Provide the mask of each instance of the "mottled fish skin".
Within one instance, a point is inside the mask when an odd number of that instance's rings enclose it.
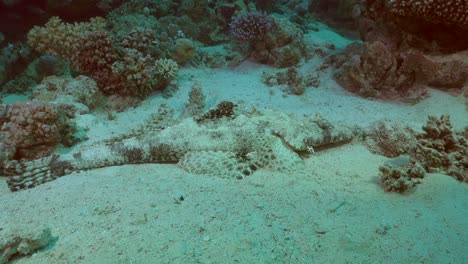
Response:
[[[283,116],[279,118],[269,116],[251,117],[244,117],[243,121],[225,119],[225,123],[214,128],[205,127],[192,121],[189,125],[194,125],[200,132],[194,136],[186,136],[187,140],[177,140],[184,136],[174,137],[181,131],[187,131],[183,123],[158,131],[141,131],[135,136],[124,136],[119,139],[94,144],[87,149],[73,154],[55,155],[32,161],[12,161],[5,164],[4,171],[8,174],[7,183],[11,191],[18,191],[35,187],[42,184],[72,173],[99,168],[129,164],[158,163],[177,163],[182,160],[181,169],[190,169],[185,165],[198,156],[219,153],[226,153],[218,156],[231,157],[230,161],[225,163],[242,171],[234,172],[230,176],[238,179],[250,175],[258,168],[276,169],[281,161],[293,167],[303,159],[299,156],[305,153],[309,154],[323,147],[343,144],[351,141],[356,136],[356,129],[345,126],[322,125],[323,119],[315,120],[298,120],[289,116]],[[205,141],[207,136],[214,142],[207,142],[205,146],[199,146],[200,139],[198,135],[202,135]],[[272,161],[256,159],[266,156],[273,157]],[[280,130],[282,126],[295,129],[296,125],[298,130]],[[226,132],[226,126],[230,128],[227,135],[220,132]],[[233,166],[232,162],[239,162],[238,166]],[[188,171],[194,173],[199,171]]]

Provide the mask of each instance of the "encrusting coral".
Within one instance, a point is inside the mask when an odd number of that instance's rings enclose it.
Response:
[[[383,99],[399,100],[412,102],[421,100],[426,94],[426,87],[429,86],[441,89],[461,89],[468,81],[468,71],[467,54],[463,52],[458,53],[444,59],[437,56],[426,55],[421,52],[416,50],[400,51],[395,50],[390,46],[381,41],[366,42],[360,49],[355,46],[351,46],[343,52],[345,62],[339,66],[335,76],[337,80],[343,87],[352,92],[368,97]]]
[[[436,24],[440,23],[449,26],[456,26],[461,28],[468,29],[468,2],[465,0],[388,0],[388,7],[391,13],[401,16],[408,17],[413,17],[427,21]]]
[[[468,67],[466,50],[468,41],[468,29],[466,25],[468,18],[468,5],[466,1],[412,0],[375,0],[367,2],[366,12],[360,18],[359,28],[363,44],[352,43],[339,55],[333,55],[337,69],[335,76],[339,84],[348,90],[363,96],[381,99],[399,100],[411,103],[417,102],[427,96],[427,86],[439,89],[460,91],[468,82]]]
[[[277,15],[268,15],[263,13],[251,12],[234,17],[230,25],[230,31],[232,36],[239,41],[248,43],[252,50],[251,55],[254,59],[261,63],[265,63],[280,68],[293,66],[299,63],[300,59],[305,56],[305,45],[303,37],[303,32],[293,23],[288,18]]]

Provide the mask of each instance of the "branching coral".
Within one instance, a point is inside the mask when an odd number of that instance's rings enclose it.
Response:
[[[78,42],[80,45],[80,50],[75,53],[69,60],[71,60],[73,66],[94,79],[102,91],[108,94],[113,93],[111,92],[118,93],[119,91],[113,87],[120,86],[120,78],[112,70],[111,66],[116,62],[119,57],[117,51],[113,48],[113,43],[108,33],[104,32],[96,32],[79,39]]]
[[[434,116],[430,116],[426,125],[422,126],[425,133],[418,135],[418,144],[412,153],[428,172],[437,172],[447,174],[460,181],[464,182],[468,182],[468,139],[466,134],[462,133],[458,133],[453,131],[449,116],[443,115],[439,118]]]
[[[157,36],[157,32],[151,29],[147,28],[136,28],[126,35],[118,39],[116,44],[121,48],[128,49],[134,49],[140,52],[145,56],[148,55],[154,58],[158,58],[162,55],[159,53],[161,53],[159,45],[160,41]]]
[[[452,127],[449,116],[443,115],[439,118],[430,115],[427,122],[423,127],[424,133],[419,133],[394,126],[379,125],[371,129],[369,133],[370,145],[371,150],[377,150],[377,153],[385,155],[389,157],[395,157],[380,167],[382,185],[386,191],[406,192],[416,186],[424,176],[425,172],[432,173],[441,173],[446,174],[462,182],[468,182],[468,127],[463,131],[459,132],[455,132]]]
[[[155,75],[159,80],[169,82],[175,78],[177,76],[179,68],[177,63],[174,60],[170,59],[159,59],[154,62],[155,71]]]
[[[36,26],[32,29],[30,31],[27,36],[29,45],[38,51],[58,56],[65,59],[69,59],[79,51],[81,47],[79,46],[83,43],[78,40],[91,33],[103,31],[105,28],[106,24],[104,19],[99,17],[91,19],[90,22],[84,22],[71,24],[69,23],[63,23],[61,19],[57,17],[53,17],[42,27]]]
[[[235,38],[242,41],[248,41],[261,40],[267,32],[271,30],[274,22],[272,18],[267,15],[268,14],[257,12],[249,12],[240,15],[234,18],[229,25],[230,29],[231,35]]]
[[[396,158],[395,158],[388,161],[383,165],[379,167],[381,175],[380,182],[385,191],[392,192],[397,192],[404,193],[409,191],[416,187],[416,185],[421,183],[421,179],[424,178],[425,174],[424,168],[416,161],[407,156],[401,156]]]
[[[145,97],[151,92],[157,81],[154,77],[154,70],[151,64],[151,58],[148,56],[144,57],[141,53],[133,49],[126,49],[123,58],[112,65],[112,72],[121,79],[118,83],[125,84],[118,88],[120,94],[141,97]]]
[[[71,62],[74,67],[83,73],[93,78],[103,92],[109,95],[131,96],[143,98],[156,88],[162,88],[177,76],[178,64],[171,60],[157,60],[159,55],[157,47],[157,40],[154,30],[136,29],[126,36],[117,38],[105,30],[105,20],[96,18],[86,23],[67,24],[62,22],[59,18],[54,17],[43,27],[34,27],[28,35],[28,43],[38,51],[53,54]]]

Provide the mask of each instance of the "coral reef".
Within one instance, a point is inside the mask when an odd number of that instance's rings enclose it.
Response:
[[[367,97],[383,98],[388,99],[397,99],[401,97],[408,97],[411,89],[414,83],[414,80],[411,75],[400,75],[398,71],[398,66],[397,59],[393,53],[383,42],[376,42],[370,43],[366,43],[362,54],[352,54],[352,57],[348,57],[335,76],[339,84],[351,91]]]
[[[396,125],[387,125],[383,123],[379,123],[370,129],[367,133],[368,148],[375,153],[394,158],[380,168],[382,184],[386,191],[404,192],[413,188],[423,177],[425,173],[440,173],[448,175],[459,181],[468,183],[468,132],[468,126],[465,131],[455,132],[453,131],[449,116],[443,115],[439,118],[430,115],[426,124],[422,128],[424,133],[418,133],[407,128],[403,128]]]
[[[459,0],[377,0],[367,1],[357,0],[307,1],[301,0],[253,1],[235,0],[225,1],[191,0],[184,1],[104,0],[84,1],[48,1],[42,17],[44,25],[32,27],[27,36],[27,43],[36,52],[30,53],[28,47],[21,44],[1,42],[0,81],[3,93],[31,93],[31,101],[0,106],[0,156],[9,164],[1,169],[13,174],[8,181],[12,190],[28,188],[74,171],[118,164],[150,162],[177,162],[181,168],[193,173],[207,173],[223,177],[242,178],[261,168],[285,171],[301,163],[300,155],[308,154],[337,143],[346,143],[355,136],[356,128],[337,127],[319,117],[294,118],[283,114],[242,113],[234,102],[223,101],[204,114],[205,98],[199,85],[193,85],[181,120],[162,121],[156,117],[148,122],[153,129],[150,133],[144,129],[123,139],[97,146],[105,154],[95,160],[84,150],[84,160],[76,160],[67,155],[53,156],[31,162],[17,160],[39,158],[49,155],[57,144],[69,146],[74,144],[72,115],[90,112],[103,102],[111,120],[114,112],[136,105],[154,91],[166,90],[161,96],[165,98],[175,93],[179,66],[212,67],[236,66],[247,58],[278,68],[288,68],[263,74],[263,82],[269,86],[279,85],[285,94],[302,95],[309,86],[317,87],[320,83],[316,74],[304,74],[306,69],[297,66],[303,60],[316,56],[327,61],[315,71],[324,70],[332,64],[336,69],[334,75],[338,83],[351,92],[367,97],[416,103],[427,95],[427,87],[467,94],[468,72],[468,27],[467,2]],[[466,183],[467,132],[453,132],[448,116],[439,118],[431,117],[421,133],[394,125],[378,123],[366,132],[366,143],[372,152],[395,159],[381,167],[382,183],[387,191],[406,192],[418,185],[425,172],[441,172]],[[363,43],[353,43],[341,52],[331,43],[312,40],[305,32],[322,30],[315,15],[336,27],[347,30],[358,28]],[[79,21],[72,22],[81,9],[91,11]],[[96,12],[106,16],[87,19]],[[67,11],[72,5],[76,9]]]
[[[359,27],[361,38],[365,41],[371,41],[380,40],[387,44],[391,42],[393,46],[400,47],[411,47],[426,53],[432,53],[436,52],[451,53],[468,49],[467,39],[468,29],[460,23],[454,21],[466,21],[467,3],[463,1],[443,1],[437,0],[431,1],[419,1],[397,0],[374,0],[367,2],[359,22]],[[440,8],[448,5],[447,9]],[[404,4],[407,8],[401,8]],[[448,13],[447,17],[442,15]]]
[[[155,39],[152,35],[152,31],[140,30],[134,30],[126,38],[118,38],[113,36],[105,29],[106,21],[101,18],[95,18],[87,22],[71,24],[63,23],[58,17],[52,17],[44,27],[35,27],[28,33],[28,44],[38,51],[58,56],[71,62],[74,67],[93,78],[104,93],[110,95],[114,94],[144,98],[155,89],[161,89],[176,76],[178,67],[176,63],[168,59],[161,61],[157,56],[152,47]]]
[[[158,35],[164,35],[170,38],[175,38],[182,33],[186,37],[200,42],[207,45],[212,45],[229,40],[225,33],[229,23],[235,15],[245,12],[251,11],[255,11],[254,7],[250,8],[242,1],[182,1],[179,3],[172,1],[135,1],[125,1],[121,6],[110,13],[108,17],[113,31],[118,32],[125,35],[134,28],[151,28],[157,30]]]
[[[272,18],[265,13],[257,12],[249,12],[237,16],[233,19],[229,25],[231,35],[237,40],[250,42],[253,41],[262,40],[265,36],[272,28],[274,22]]]
[[[162,69],[157,69],[157,65],[150,56],[142,57],[141,53],[133,49],[125,50],[121,60],[116,61],[112,64],[110,69],[113,75],[111,80],[106,80],[110,84],[105,86],[104,91],[109,94],[117,94],[123,96],[132,96],[144,98],[152,92],[158,84],[158,80],[156,77],[156,70],[164,70]]]
[[[460,90],[468,81],[468,73],[467,54],[463,52],[442,59],[436,56],[429,56],[415,50],[404,52],[393,51],[389,46],[379,41],[373,42],[364,44],[364,48],[360,51],[355,49],[355,46],[351,46],[345,53],[345,63],[341,65],[335,75],[338,82],[344,87],[352,92],[357,93],[363,96],[384,99],[408,101],[417,101],[423,98],[426,93],[425,87],[429,86],[441,89],[456,89]]]
[[[447,57],[442,57],[434,55],[426,55],[417,50],[399,51],[392,49],[392,47],[380,41],[374,41],[372,42],[366,42],[361,49],[355,45],[349,47],[342,53],[345,58],[337,59],[335,62],[338,69],[335,75],[336,80],[345,88],[350,91],[366,97],[414,102],[418,101],[425,97],[426,93],[426,87],[432,87],[445,90],[453,89],[460,90],[468,81],[468,54],[465,52],[460,52]]]
[[[468,29],[468,3],[463,0],[424,0],[420,1],[410,0],[388,0],[388,8],[391,13],[399,16],[410,17],[423,20],[432,24],[442,24],[446,26],[456,26],[464,29]]]
[[[467,5],[458,1],[428,1],[427,5],[419,1],[394,1],[376,0],[367,2],[366,11],[360,19],[359,27],[364,44],[359,48],[355,43],[341,53],[342,58],[334,58],[337,70],[335,77],[340,84],[350,91],[366,97],[414,102],[418,101],[425,97],[427,86],[445,90],[454,89],[459,91],[468,81],[468,57],[462,39],[467,39],[467,31],[462,26],[466,18],[466,10],[459,5]],[[448,16],[460,22],[440,21],[444,15],[440,12],[454,12],[455,16]],[[446,10],[442,7],[450,4],[450,11]],[[430,36],[425,32],[433,32]],[[432,20],[432,16],[438,16]]]
[[[414,189],[417,185],[421,183],[421,179],[425,177],[425,171],[423,167],[417,162],[413,160],[408,156],[400,156],[390,160],[386,162],[381,166],[379,168],[381,175],[380,182],[385,191],[390,192],[394,192],[405,193],[410,191]]]
[[[363,0],[314,0],[313,2],[312,0],[308,9],[318,16],[321,20],[334,27],[340,30],[354,30],[357,28],[358,20],[362,10],[363,6]]]
[[[3,146],[1,149],[9,152],[0,154],[4,160],[13,159],[34,159],[48,155],[52,153],[54,147],[58,144],[62,144],[66,146],[70,146],[74,144],[76,140],[73,135],[75,129],[74,125],[64,108],[54,105],[38,102],[26,101],[24,102],[18,102],[11,105],[0,105],[0,142]]]
[[[65,23],[58,17],[52,17],[43,27],[37,26],[33,27],[29,32],[27,36],[27,40],[29,45],[39,52],[57,56],[66,59],[71,59],[81,48],[82,42],[80,42],[81,39],[92,33],[105,31],[106,23],[104,19],[99,17],[93,18],[88,22],[74,23],[75,24]]]
[[[87,76],[81,75],[74,78],[71,77],[57,76],[52,75],[43,79],[41,83],[33,88],[31,99],[35,101],[48,102],[61,105],[66,105],[71,107],[81,114],[87,113],[91,110],[96,109],[101,102],[103,96],[97,86],[96,82]]]
[[[466,133],[453,131],[449,116],[443,115],[439,118],[434,116],[430,116],[426,125],[423,126],[424,133],[417,135],[418,143],[416,147],[411,154],[420,162],[427,172],[434,173],[434,172],[446,174],[460,181],[468,183],[468,138]]]
[[[54,56],[50,55],[43,55],[36,58],[31,62],[27,66],[24,71],[18,74],[11,80],[6,83],[1,89],[0,93],[5,94],[12,93],[21,94],[25,94],[30,92],[33,87],[41,82],[43,78],[48,76],[55,75],[65,75],[69,76],[71,71],[69,65],[65,62]]]
[[[274,24],[272,28],[264,36],[261,40],[257,40],[250,44],[253,50],[251,54],[252,58],[262,63],[268,64],[280,68],[294,66],[300,62],[301,58],[305,57],[306,52],[303,34],[300,28],[286,18],[279,16],[272,16]]]

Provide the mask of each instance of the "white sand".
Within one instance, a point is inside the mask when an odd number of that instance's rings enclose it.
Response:
[[[278,263],[466,263],[468,238],[468,187],[445,175],[429,174],[411,195],[402,195],[384,192],[377,183],[378,167],[387,158],[371,154],[360,142],[317,153],[306,160],[306,170],[297,174],[281,174],[260,170],[245,180],[235,181],[185,173],[173,165],[152,164],[111,167],[70,175],[30,190],[9,193],[4,177],[0,179],[0,229],[9,230],[20,228],[27,229],[39,226],[49,227],[57,240],[54,245],[29,257],[19,259],[16,263]],[[89,115],[80,118],[80,125],[89,127],[90,142],[128,131],[154,113],[160,103],[165,102],[179,110],[186,103],[189,89],[194,81],[199,82],[207,98],[207,110],[223,99],[262,109],[267,108],[302,114],[321,113],[326,119],[365,126],[376,120],[385,119],[401,122],[417,128],[424,124],[428,115],[450,114],[455,127],[460,128],[468,124],[468,113],[464,108],[463,99],[437,91],[431,91],[431,97],[414,106],[367,100],[350,94],[337,85],[328,74],[323,74],[320,89],[309,88],[303,96],[283,96],[278,88],[269,88],[260,82],[262,71],[270,68],[248,62],[234,69],[186,69],[181,72],[180,90],[168,100],[156,95],[145,101],[140,107],[117,115],[117,120],[109,121]],[[313,60],[302,69],[313,68],[318,62]],[[185,200],[176,202],[182,195]]]

